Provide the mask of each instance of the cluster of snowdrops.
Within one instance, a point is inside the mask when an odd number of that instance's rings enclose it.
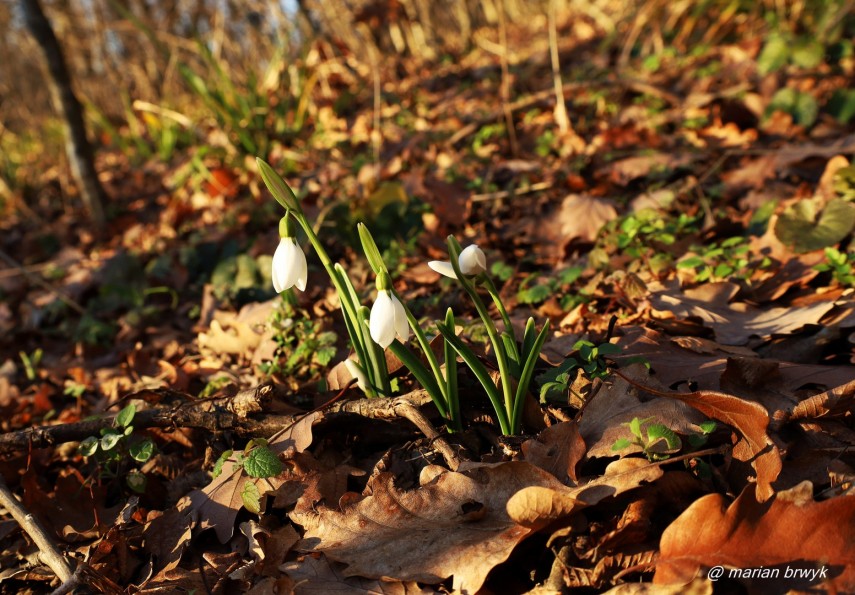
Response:
[[[443,366],[431,348],[429,339],[408,307],[395,290],[390,274],[368,229],[363,223],[358,224],[359,235],[365,255],[376,278],[377,297],[370,309],[362,304],[344,268],[330,259],[292,190],[273,168],[263,160],[257,159],[263,180],[275,198],[286,209],[279,226],[280,242],[273,259],[272,278],[277,293],[293,287],[305,291],[307,280],[307,260],[295,236],[297,225],[302,228],[334,285],[340,299],[342,312],[355,358],[346,360],[347,367],[363,392],[370,397],[390,395],[392,391],[384,351],[389,349],[400,359],[430,396],[451,431],[463,430],[457,384],[458,357],[468,366],[484,388],[494,408],[501,431],[506,435],[520,433],[522,407],[538,357],[548,332],[548,323],[537,333],[532,317],[527,321],[522,338],[518,341],[507,312],[487,271],[485,254],[474,244],[464,249],[453,236],[448,236],[449,261],[433,261],[428,264],[438,273],[457,280],[472,301],[485,326],[495,356],[500,379],[495,383],[484,363],[456,334],[453,311],[448,308],[445,319],[435,324],[443,339]],[[503,329],[499,331],[479,291],[486,291],[502,319]],[[415,354],[409,343],[411,331],[421,355]]]

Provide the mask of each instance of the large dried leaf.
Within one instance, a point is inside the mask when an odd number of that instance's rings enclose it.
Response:
[[[787,334],[799,330],[805,325],[818,323],[821,318],[835,306],[833,301],[818,302],[805,306],[798,306],[758,309],[743,303],[728,303],[738,290],[738,285],[727,282],[706,284],[680,293],[671,288],[655,293],[651,296],[651,306],[661,314],[674,315],[681,317],[696,317],[702,320],[705,325],[713,329],[718,342],[727,345],[745,345],[751,337],[769,338],[773,334]]]
[[[292,519],[305,527],[305,538],[299,549],[324,552],[329,558],[348,564],[345,576],[382,577],[435,584],[453,575],[455,591],[474,594],[481,586],[492,568],[506,560],[516,545],[530,534],[532,530],[513,522],[506,509],[508,501],[517,491],[530,486],[541,486],[559,489],[563,486],[551,475],[525,462],[510,462],[492,466],[481,466],[465,472],[446,472],[433,477],[419,488],[409,491],[396,488],[392,474],[382,473],[372,479],[368,487],[370,495],[338,511],[327,508],[292,512]]]
[[[812,419],[835,413],[844,413],[852,410],[855,399],[855,379],[843,385],[806,399],[798,404],[792,411],[790,419]]]
[[[826,569],[826,578],[837,592],[852,592],[855,588],[855,542],[852,538],[855,521],[855,497],[839,497],[818,503],[812,500],[810,483],[805,483],[804,487],[780,493],[770,502],[759,504],[750,485],[729,507],[721,494],[711,494],[696,501],[667,528],[662,537],[654,582],[664,584],[692,581],[702,568],[717,566],[742,569],[762,567],[779,570],[778,582],[771,578],[762,580],[763,593],[782,592],[779,588],[800,590],[819,587],[825,582],[816,576],[812,582],[784,576],[786,569],[805,568]]]
[[[608,465],[603,475],[588,483],[572,488],[565,487],[533,486],[522,489],[511,497],[507,504],[508,513],[514,521],[526,527],[538,529],[556,522],[585,507],[594,505],[605,498],[618,495],[629,490],[639,487],[642,483],[651,483],[663,475],[662,467],[639,458],[626,458],[615,461]]]
[[[329,560],[324,556],[310,555],[281,565],[280,570],[288,574],[295,582],[294,591],[295,595],[327,595],[331,593],[338,595],[426,595],[435,593],[435,590],[419,587],[415,581],[404,582],[385,579],[372,579],[348,576],[343,572],[344,565]]]
[[[575,239],[590,242],[594,240],[601,227],[609,221],[617,217],[617,211],[611,201],[591,196],[576,194],[570,194],[563,200],[555,219],[558,235],[562,242],[568,242]]]

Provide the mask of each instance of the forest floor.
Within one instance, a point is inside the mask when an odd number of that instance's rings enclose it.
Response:
[[[567,117],[555,110],[556,92],[545,48],[516,56],[506,76],[497,57],[482,50],[430,70],[401,61],[377,98],[372,85],[345,68],[327,79],[300,135],[269,150],[268,161],[288,179],[334,260],[343,263],[367,307],[373,303],[373,276],[362,255],[355,223],[366,221],[384,254],[395,288],[428,330],[453,306],[456,328],[491,370],[496,364],[484,330],[464,291],[426,266],[428,260],[447,260],[446,236],[481,247],[518,334],[529,316],[551,327],[527,398],[522,435],[503,438],[484,392],[462,362],[458,365],[465,431],[452,433],[406,369],[394,370],[398,395],[366,400],[339,365],[350,353],[336,294],[309,245],[309,286],[290,300],[274,294],[269,276],[281,210],[262,183],[251,155],[221,163],[196,157],[138,162],[116,149],[101,149],[98,166],[109,193],[109,228],[99,235],[66,195],[59,171],[45,169],[43,186],[12,206],[0,223],[0,475],[92,590],[119,593],[397,593],[648,592],[651,580],[664,593],[855,591],[855,380],[854,169],[847,160],[855,151],[853,60],[822,48],[818,59],[757,38],[644,61],[633,78],[618,75],[579,22],[560,53]],[[0,593],[48,592],[58,583],[17,521],[0,515]]]

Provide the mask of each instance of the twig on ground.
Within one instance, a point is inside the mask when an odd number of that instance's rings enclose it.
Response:
[[[59,551],[49,537],[47,532],[38,520],[22,506],[9,489],[2,476],[0,476],[0,507],[5,508],[31,538],[39,550],[39,559],[49,567],[64,584],[72,580],[74,573],[72,566],[69,562]]]

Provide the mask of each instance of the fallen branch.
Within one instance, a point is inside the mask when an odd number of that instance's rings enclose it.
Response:
[[[70,563],[59,551],[49,537],[47,532],[38,520],[30,513],[25,510],[9,489],[1,474],[0,477],[0,508],[5,508],[31,538],[39,550],[39,559],[49,567],[64,585],[73,579],[74,571]]]

